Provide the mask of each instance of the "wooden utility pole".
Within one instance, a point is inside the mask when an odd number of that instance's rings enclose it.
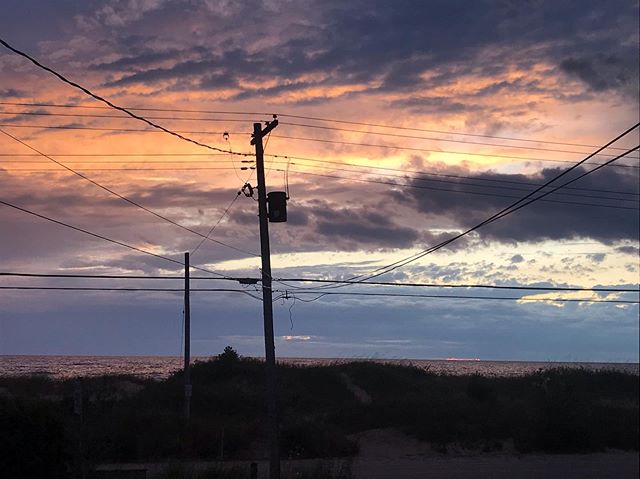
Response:
[[[262,271],[263,309],[266,371],[267,420],[270,468],[269,479],[280,479],[280,464],[278,440],[278,426],[276,396],[275,353],[272,302],[272,286],[268,221],[267,198],[264,169],[263,138],[278,125],[278,120],[274,119],[262,129],[261,123],[254,123],[253,138],[251,142],[255,146],[256,156],[256,166],[259,213]]]
[[[185,271],[184,302],[184,412],[185,426],[190,418],[190,401],[192,393],[192,388],[190,380],[190,279],[189,272],[190,274],[189,252],[186,252],[184,258]]]

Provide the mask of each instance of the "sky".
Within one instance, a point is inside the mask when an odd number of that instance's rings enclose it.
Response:
[[[130,0],[84,1],[4,0],[0,22],[0,38],[87,89],[200,143],[247,156],[216,152],[153,129],[97,101],[2,46],[0,51],[0,200],[165,258],[141,253],[0,204],[0,272],[181,276],[183,253],[191,251],[191,264],[229,277],[260,276],[257,201],[238,192],[245,182],[256,187],[250,144],[252,124],[278,118],[280,123],[265,142],[267,191],[289,191],[287,223],[270,223],[273,278],[344,279],[366,274],[420,252],[479,223],[561,173],[639,121],[638,1],[324,1]],[[274,284],[276,355],[294,357],[415,358],[469,358],[509,360],[638,362],[639,335],[637,293],[344,285],[313,294],[317,284],[277,280]],[[640,278],[638,151],[552,194],[415,261],[378,277],[377,281],[433,284],[637,289]],[[182,350],[182,292],[6,290],[0,291],[0,354],[179,355]],[[192,292],[192,354],[213,356],[229,344],[242,355],[261,356],[264,351],[260,290],[253,286],[211,279],[192,281],[192,288],[233,289],[238,292]],[[0,287],[29,286],[181,289],[183,281],[0,277]],[[637,128],[562,179],[571,179],[639,144]],[[213,238],[198,247],[201,237],[128,203],[105,188],[189,229]],[[192,276],[217,277],[199,269]],[[76,176],[52,159],[84,175]]]

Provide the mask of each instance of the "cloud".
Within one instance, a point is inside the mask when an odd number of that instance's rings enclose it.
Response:
[[[312,337],[307,335],[287,335],[280,337],[285,341],[290,342],[295,342],[299,341],[304,342],[309,341],[313,338]]]
[[[603,92],[611,90],[625,91],[632,95],[634,92],[637,97],[638,91],[638,74],[637,63],[635,68],[630,64],[615,56],[611,55],[597,55],[599,56],[578,58],[571,57],[564,60],[560,63],[560,69],[569,75],[577,78],[583,82],[592,90],[596,92]]]
[[[512,257],[510,261],[510,262],[515,264],[520,263],[522,263],[524,260],[523,256],[519,254],[517,254],[513,256]]]
[[[638,256],[640,255],[640,248],[639,248],[635,246],[627,245],[622,245],[624,246],[620,246],[616,247],[616,251],[620,252],[620,253]]]
[[[587,258],[596,263],[602,263],[605,259],[607,255],[604,253],[597,253],[595,254],[587,255]]]
[[[27,95],[26,91],[13,88],[3,88],[5,89],[0,89],[0,98],[4,98],[23,97]],[[5,119],[2,120],[5,121]]]
[[[584,97],[587,91],[597,95],[613,92],[637,95],[637,24],[637,4],[631,1],[612,4],[594,1],[568,2],[539,1],[534,9],[523,2],[510,3],[446,1],[430,2],[428,7],[418,0],[395,3],[362,1],[342,2],[334,0],[319,2],[236,3],[209,1],[199,5],[184,1],[133,0],[109,2],[92,14],[104,25],[116,28],[110,42],[112,50],[104,61],[93,59],[94,69],[114,72],[117,76],[104,82],[105,86],[119,87],[140,85],[169,91],[237,89],[227,100],[257,98],[305,104],[328,97],[327,88],[344,87],[338,96],[361,95],[394,95],[388,104],[399,109],[409,108],[416,112],[472,113],[482,110],[481,99],[510,95],[564,98],[567,102]],[[562,80],[565,75],[584,84],[585,92],[568,92]],[[415,91],[434,92],[454,88],[457,95],[416,95]],[[136,21],[137,35],[121,28]],[[162,40],[157,31],[169,31],[173,41]],[[467,95],[459,89],[475,88]],[[260,29],[255,28],[256,19],[260,17]],[[286,98],[295,91],[305,93]],[[466,85],[456,82],[464,77]]]
[[[629,172],[627,168],[607,168],[586,177],[570,186],[584,190],[564,189],[545,198],[551,202],[539,201],[523,208],[508,216],[478,230],[481,237],[503,241],[537,241],[549,239],[591,238],[605,242],[613,242],[627,239],[638,240],[638,226],[637,202],[628,196],[603,191],[638,194],[638,186],[634,172]],[[422,179],[412,179],[411,184],[422,189],[411,189],[407,198],[411,199],[418,211],[431,216],[451,218],[460,228],[468,228],[484,220],[532,190],[536,184],[542,184],[557,175],[561,170],[548,168],[533,176],[517,174],[479,173],[467,172],[464,179],[452,178],[448,184],[442,185]],[[628,210],[598,207],[597,204],[628,207]],[[495,186],[497,181],[512,182],[499,186]],[[578,168],[572,177],[586,171]]]

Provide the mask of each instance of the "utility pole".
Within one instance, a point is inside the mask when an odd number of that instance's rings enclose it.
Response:
[[[251,144],[255,145],[256,157],[256,167],[259,209],[260,239],[261,244],[263,307],[266,369],[267,419],[270,472],[269,479],[280,479],[280,464],[278,438],[278,426],[276,396],[275,355],[272,300],[272,286],[268,221],[267,198],[264,169],[263,138],[279,124],[275,118],[262,129],[261,123],[254,123]]]
[[[186,252],[184,258],[185,271],[184,302],[184,411],[185,427],[190,419],[190,401],[192,393],[192,388],[190,380],[190,279],[189,272],[190,274],[189,252]]]

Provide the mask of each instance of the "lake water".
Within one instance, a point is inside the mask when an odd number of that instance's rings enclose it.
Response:
[[[67,378],[81,376],[93,376],[119,374],[129,374],[141,377],[157,379],[165,378],[182,367],[183,359],[179,357],[158,356],[0,356],[0,376],[45,375],[54,378]],[[487,376],[516,376],[556,367],[585,368],[595,370],[613,370],[639,374],[639,363],[598,363],[552,362],[490,361],[466,360],[376,359],[280,358],[279,362],[300,365],[317,365],[355,361],[368,361],[416,366],[434,372],[460,375],[465,374],[479,374]],[[194,357],[193,362],[209,359],[205,357]]]

